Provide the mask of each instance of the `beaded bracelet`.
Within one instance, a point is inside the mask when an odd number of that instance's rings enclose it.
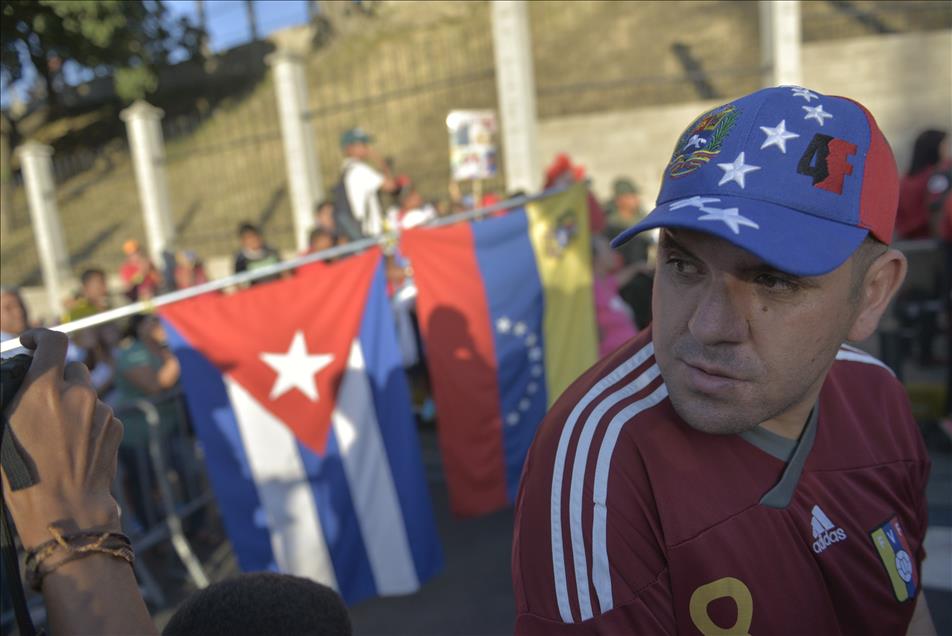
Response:
[[[130,540],[124,534],[111,532],[82,532],[65,534],[53,525],[46,527],[54,538],[27,552],[25,562],[27,582],[33,590],[40,591],[44,577],[64,564],[94,553],[103,553],[123,560],[130,564],[134,563],[134,552]]]

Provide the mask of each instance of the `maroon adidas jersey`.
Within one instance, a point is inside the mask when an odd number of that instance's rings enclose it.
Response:
[[[650,329],[588,371],[560,398],[542,424],[527,458],[517,504],[512,565],[520,634],[654,633],[829,634],[903,634],[911,618],[918,590],[927,512],[924,492],[930,464],[901,385],[880,362],[856,349],[841,348],[802,437],[785,460],[742,435],[709,435],[690,428],[675,413],[654,359]]]

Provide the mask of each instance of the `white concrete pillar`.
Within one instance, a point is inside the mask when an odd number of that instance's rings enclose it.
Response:
[[[307,248],[309,231],[314,225],[313,208],[323,197],[319,163],[314,134],[311,125],[306,116],[307,106],[307,83],[304,58],[298,54],[282,49],[268,56],[267,61],[272,67],[282,134],[297,249],[301,252]]]
[[[542,182],[542,163],[538,153],[537,134],[537,117],[534,76],[527,2],[523,0],[497,0],[491,3],[497,94],[500,111],[506,182],[507,191],[520,190],[532,193],[538,190]]]
[[[50,311],[59,318],[63,313],[63,297],[66,284],[70,277],[69,261],[57,208],[55,185],[52,160],[53,150],[50,146],[30,141],[17,149],[21,164],[34,236],[36,242],[44,285],[48,298]]]
[[[121,112],[120,117],[126,124],[142,212],[149,256],[158,268],[162,266],[164,250],[171,248],[175,238],[164,161],[164,144],[160,122],[165,112],[139,99],[132,105]]]
[[[802,81],[801,40],[801,27],[800,4],[798,0],[759,0],[760,24],[761,60],[764,76],[763,81],[765,86],[788,85],[799,85]]]

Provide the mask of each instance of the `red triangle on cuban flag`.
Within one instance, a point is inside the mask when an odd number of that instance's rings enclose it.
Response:
[[[324,454],[337,394],[353,341],[358,334],[369,287],[380,259],[380,250],[374,249],[321,268],[309,268],[288,279],[261,285],[230,295],[208,294],[164,308],[161,313],[220,371],[242,386],[260,404],[288,426],[298,440],[318,454]]]

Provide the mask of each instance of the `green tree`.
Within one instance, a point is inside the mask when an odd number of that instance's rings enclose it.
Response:
[[[128,101],[142,96],[156,87],[156,68],[168,63],[169,54],[177,48],[185,46],[188,57],[197,52],[199,39],[195,31],[184,19],[177,23],[173,23],[160,0],[129,0],[115,1],[87,0],[80,2],[72,0],[3,0],[0,24],[0,69],[8,82],[14,82],[22,78],[27,65],[32,66],[45,84],[49,106],[56,108],[62,83],[60,76],[62,65],[70,61],[97,72],[112,72],[119,97]]]

